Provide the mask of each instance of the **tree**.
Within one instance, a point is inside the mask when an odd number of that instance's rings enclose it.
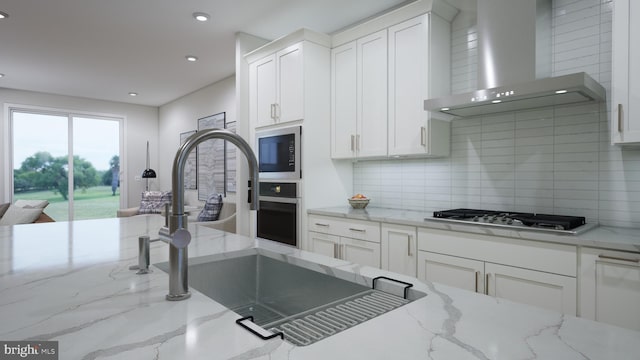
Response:
[[[50,154],[46,152],[38,152],[22,162],[20,169],[14,170],[14,182],[16,191],[19,189],[24,191],[37,189],[41,190],[52,189],[60,193],[66,201],[68,198],[68,156],[63,156],[55,158]],[[74,188],[86,188],[98,185],[100,180],[97,172],[91,163],[83,159],[78,156],[74,156],[73,160],[74,180]]]

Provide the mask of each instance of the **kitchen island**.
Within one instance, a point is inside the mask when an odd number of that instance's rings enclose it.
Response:
[[[253,253],[267,252],[280,254],[280,259],[370,286],[372,277],[382,275],[413,283],[415,288],[428,295],[404,306],[308,346],[296,347],[278,338],[263,341],[234,323],[240,316],[193,289],[191,299],[177,302],[166,301],[168,275],[154,266],[150,274],[138,275],[128,267],[137,264],[139,235],[149,235],[154,239],[164,219],[160,216],[147,215],[125,218],[10,226],[0,227],[0,340],[54,340],[59,342],[59,359],[416,359],[634,359],[640,354],[640,333],[436,284],[420,283],[417,279],[314,254],[260,239],[253,239],[190,224],[193,239],[188,251],[190,258],[213,255],[223,257],[240,252]],[[168,261],[168,244],[158,241],[151,244],[151,263]]]

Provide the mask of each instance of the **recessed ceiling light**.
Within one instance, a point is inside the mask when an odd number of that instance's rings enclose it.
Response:
[[[204,22],[208,21],[210,19],[210,15],[207,14],[202,12],[194,12],[193,15],[194,19],[198,20],[196,21]]]
[[[4,19],[9,17],[10,16],[6,13],[0,11],[0,19]]]
[[[189,55],[185,57],[188,61],[193,62],[197,61],[198,59],[197,57],[192,55]]]
[[[0,74],[0,78],[4,77],[6,75],[1,73]]]
[[[128,95],[132,97],[134,97],[138,95],[138,93],[134,92],[129,92]]]

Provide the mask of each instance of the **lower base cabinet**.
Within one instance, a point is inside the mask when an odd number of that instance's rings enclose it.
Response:
[[[590,319],[640,331],[640,254],[589,248],[582,248],[580,254],[580,316]]]
[[[571,246],[548,244],[540,244],[531,241],[517,240],[474,234],[465,234],[433,229],[418,229],[418,279],[439,283],[560,312],[566,314],[577,315],[576,248]]]
[[[417,254],[417,229],[413,226],[409,226],[393,224],[387,224],[383,223],[381,226],[381,269],[414,277],[416,276]]]
[[[381,264],[380,229],[380,223],[356,220],[345,220],[323,216],[310,215],[308,218],[309,229],[308,234],[308,245],[310,251],[324,255],[353,262],[358,264],[380,268]]]
[[[320,233],[309,232],[308,237],[310,247],[310,251],[324,255],[353,262],[358,264],[380,268],[380,244],[370,242],[356,239],[342,237]]]

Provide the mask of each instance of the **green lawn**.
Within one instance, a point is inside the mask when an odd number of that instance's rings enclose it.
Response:
[[[116,196],[112,196],[111,186],[98,186],[84,190],[80,189],[74,190],[74,220],[105,218],[112,218],[116,217],[116,212],[119,207],[119,188],[116,192]],[[18,193],[14,195],[14,201],[19,199],[32,200],[48,200],[50,204],[46,208],[44,212],[57,221],[64,221],[68,220],[68,201],[64,200],[60,194],[56,194],[52,191],[39,191],[35,192]]]

